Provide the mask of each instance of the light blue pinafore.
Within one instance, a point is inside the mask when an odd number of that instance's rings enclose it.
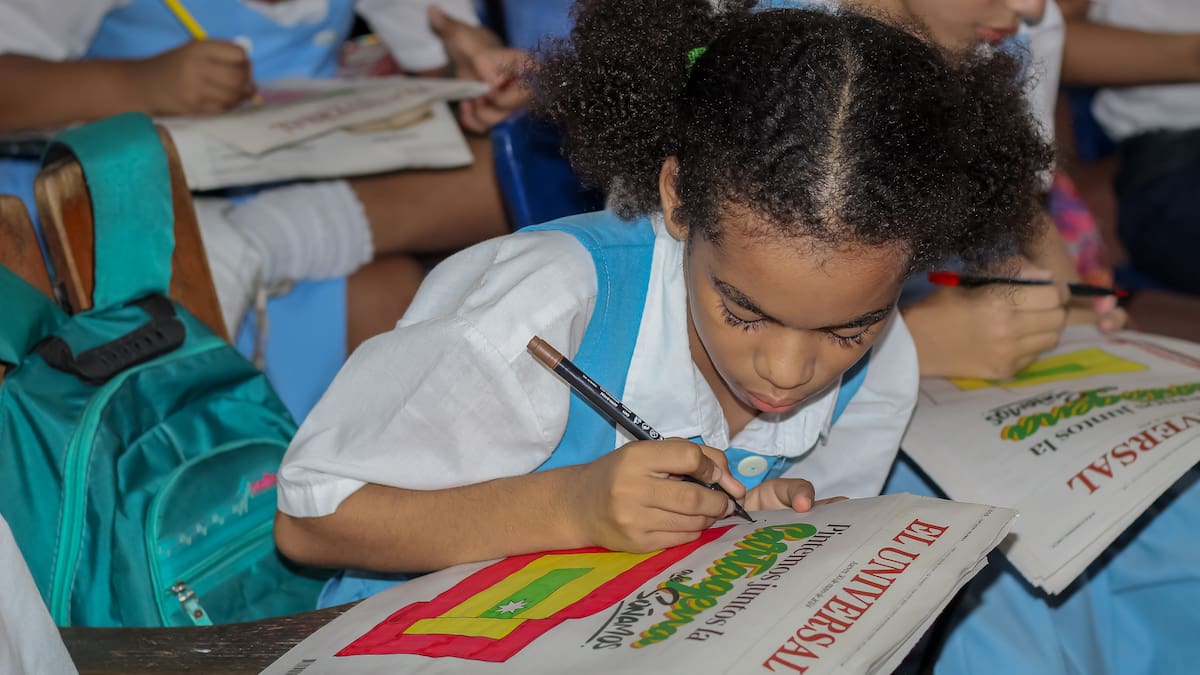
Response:
[[[558,230],[574,235],[591,255],[597,273],[597,297],[581,346],[571,361],[619,400],[622,395],[637,339],[650,278],[655,235],[648,217],[632,223],[618,219],[612,212],[603,211],[569,217],[521,231]],[[566,430],[551,456],[539,467],[538,471],[590,462],[612,451],[616,432],[615,426],[599,414],[583,399],[572,392]],[[375,574],[346,570],[328,583],[319,601],[321,606],[332,606],[366,597],[402,581],[404,576]],[[793,460],[787,457],[762,455],[738,448],[728,448],[726,452],[732,474],[749,489],[784,472]],[[869,355],[864,357],[844,375],[833,413],[835,423],[865,379]],[[761,457],[762,461],[742,461],[752,457]],[[696,437],[689,440],[702,443],[702,438]]]

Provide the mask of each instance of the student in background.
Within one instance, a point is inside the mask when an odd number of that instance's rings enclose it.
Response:
[[[14,92],[30,92],[27,96],[8,96],[0,104],[0,130],[51,127],[137,109],[153,115],[208,114],[228,110],[247,101],[255,93],[255,83],[285,77],[332,77],[340,48],[351,29],[356,11],[364,16],[406,71],[478,79],[497,85],[524,59],[523,52],[504,48],[493,34],[478,26],[469,0],[445,0],[445,11],[426,0],[214,0],[183,3],[210,38],[198,41],[161,0],[108,0],[83,4],[58,0],[13,0],[0,4],[0,79]],[[308,182],[259,191],[239,204],[223,198],[198,199],[197,210],[229,330],[236,332],[257,281],[269,287],[284,280],[346,276],[376,258],[386,258],[376,291],[357,305],[350,297],[350,323],[364,333],[390,328],[425,274],[415,255],[445,253],[508,230],[485,138],[470,139],[476,162],[468,169],[434,172],[404,172],[344,180]],[[520,105],[525,95],[519,86],[462,105],[462,126],[480,133]],[[34,165],[4,167],[8,184],[32,181]]]
[[[1200,269],[1195,262],[1200,246],[1200,153],[1200,4],[1187,0],[1106,0],[1102,2],[1068,0],[1067,38],[1063,74],[1067,83],[1102,87],[1093,102],[1093,113],[1107,135],[1118,143],[1118,168],[1115,183],[1118,234],[1136,271],[1168,288],[1200,296]]]
[[[1056,345],[1065,323],[1096,323],[1101,330],[1110,331],[1123,327],[1126,317],[1113,298],[1065,301],[1060,287],[1042,287],[965,289],[934,287],[915,279],[902,300],[902,310],[917,345],[922,375],[1006,378],[1033,362],[1040,354]],[[997,49],[1014,51],[1025,61],[1023,80],[1028,103],[1047,141],[1053,140],[1053,120],[1062,52],[1062,17],[1053,0],[856,0],[846,3],[880,11],[901,21],[915,21],[927,28],[929,37],[946,49],[972,51]],[[1043,210],[1036,215],[1042,235],[1007,263],[1009,274],[1068,281],[1079,281],[1078,270],[1048,211]],[[1043,195],[1051,190],[1049,172],[1036,192]],[[813,4],[836,4],[819,0]]]
[[[757,12],[739,2],[715,10],[708,1],[601,0],[578,3],[572,41],[551,51],[537,70],[535,109],[568,129],[568,153],[587,180],[608,190],[614,211],[569,218],[546,230],[526,231],[476,245],[434,269],[402,323],[357,350],[296,436],[280,471],[276,543],[292,559],[351,569],[326,588],[328,605],[371,594],[407,573],[531,551],[598,545],[617,550],[647,551],[691,540],[732,508],[721,493],[670,478],[673,473],[717,481],[750,509],[809,509],[816,497],[878,495],[916,397],[916,354],[895,305],[905,279],[950,254],[981,263],[1034,234],[1035,187],[1050,158],[1014,88],[1019,64],[1004,54],[978,55],[952,62],[920,38],[869,17],[791,9]],[[534,334],[558,348],[673,440],[633,443],[585,406],[575,407],[566,386],[525,351]]]

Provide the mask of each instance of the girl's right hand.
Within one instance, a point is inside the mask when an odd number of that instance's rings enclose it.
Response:
[[[135,72],[139,80],[138,87],[146,99],[146,112],[153,115],[183,115],[216,114],[229,110],[254,95],[255,87],[252,77],[250,60],[243,47],[231,42],[211,39],[190,41],[179,47],[142,61]]]
[[[577,477],[580,491],[573,503],[575,526],[586,542],[616,551],[647,552],[693,541],[705,529],[732,511],[731,501],[722,492],[677,479],[686,474],[704,482],[719,482],[736,500],[744,497],[745,489],[729,472],[724,452],[682,439],[674,439],[632,442],[591,463],[578,467],[582,475]]]

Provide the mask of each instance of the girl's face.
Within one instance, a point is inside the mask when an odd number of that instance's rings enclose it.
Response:
[[[1014,34],[1021,21],[1037,22],[1045,12],[1046,0],[873,0],[868,0],[869,4],[876,4],[890,11],[901,11],[921,20],[927,25],[938,43],[945,47],[962,48],[981,42],[997,43]]]
[[[861,357],[882,332],[893,313],[907,267],[908,256],[893,247],[853,247],[841,251],[813,245],[811,241],[751,234],[752,228],[763,224],[749,214],[744,218],[728,218],[723,225],[720,246],[698,234],[691,237],[684,260],[689,310],[689,335],[692,357],[715,393],[734,433],[757,413],[784,413],[796,408],[828,386]],[[666,223],[674,236],[687,241],[688,231],[668,215]]]

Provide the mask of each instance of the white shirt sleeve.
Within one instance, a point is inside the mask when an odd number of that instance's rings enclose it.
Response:
[[[0,594],[0,672],[10,675],[35,675],[47,673],[71,675],[77,672],[64,645],[58,629],[52,619],[6,521],[0,516],[0,576],[3,580],[3,590]]]
[[[427,17],[427,7],[436,3],[450,16],[471,25],[479,25],[472,0],[358,0],[356,8],[380,39],[386,44],[393,57],[401,67],[413,71],[429,70],[447,65],[447,57],[440,38],[431,30]]]
[[[919,376],[915,346],[898,310],[874,346],[863,383],[829,433],[825,443],[791,466],[783,475],[809,479],[814,483],[817,499],[838,496],[854,498],[879,495],[899,448],[917,399]]]
[[[553,231],[515,234],[487,241],[449,258],[431,272],[403,320],[389,333],[370,339],[352,355],[300,429],[284,459],[279,475],[279,509],[294,516],[317,517],[334,513],[341,501],[368,482],[411,489],[439,489],[531,472],[551,455],[565,430],[570,398],[569,387],[526,352],[527,342],[536,334],[569,356],[578,351],[596,296],[595,270],[589,254],[572,235]]]
[[[128,4],[128,0],[5,0],[0,5],[0,54],[20,54],[55,61],[79,59],[83,57],[92,41],[104,16],[115,8]]]

